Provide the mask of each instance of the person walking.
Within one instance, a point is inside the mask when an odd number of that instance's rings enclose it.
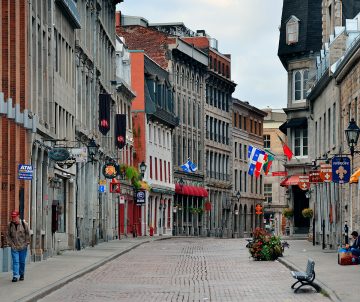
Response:
[[[30,242],[30,235],[29,228],[26,222],[19,217],[19,212],[13,211],[11,214],[11,221],[8,226],[7,238],[7,242],[11,249],[12,261],[13,277],[12,282],[16,282],[19,280],[24,280],[25,267],[25,263],[27,252],[27,247]]]

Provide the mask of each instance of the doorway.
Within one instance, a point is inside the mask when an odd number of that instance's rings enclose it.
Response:
[[[310,219],[303,217],[302,212],[302,210],[309,207],[309,200],[310,199],[306,198],[305,192],[307,192],[302,190],[297,186],[292,186],[293,191],[294,213],[294,233],[299,234],[307,234],[309,230],[310,224]]]

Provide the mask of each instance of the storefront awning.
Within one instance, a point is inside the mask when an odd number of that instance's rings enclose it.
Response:
[[[358,183],[358,180],[360,176],[360,168],[352,174],[350,178],[350,183]]]
[[[307,118],[305,117],[301,117],[303,118],[294,118],[289,120],[282,124],[279,128],[284,134],[287,134],[287,128],[306,128],[307,126]]]
[[[286,187],[289,186],[298,185],[299,181],[299,176],[297,175],[293,175],[291,176],[290,176],[284,179],[280,184],[280,186]]]
[[[192,186],[186,185],[180,186],[180,184],[175,184],[175,193],[180,195],[184,195],[200,197],[208,197],[208,193],[206,189],[202,187]]]

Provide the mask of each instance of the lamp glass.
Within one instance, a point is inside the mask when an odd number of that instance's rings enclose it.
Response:
[[[140,171],[143,175],[145,172],[147,167],[144,161],[142,161],[140,165]]]
[[[241,196],[240,191],[237,191],[236,196],[238,200],[239,200]]]
[[[98,148],[98,146],[97,146],[95,141],[92,139],[91,139],[88,146],[87,145],[89,155],[92,157],[93,157],[97,154]]]
[[[360,128],[359,128],[353,118],[349,123],[348,127],[345,131],[347,142],[349,146],[354,146],[357,144],[359,137],[360,132]]]

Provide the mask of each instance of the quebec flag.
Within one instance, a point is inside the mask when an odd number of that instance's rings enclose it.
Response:
[[[260,174],[263,166],[267,159],[267,155],[265,151],[262,150],[252,146],[249,146],[248,151],[249,170],[248,173],[250,175],[254,175],[258,178]]]
[[[191,161],[189,159],[185,164],[181,165],[182,170],[187,173],[193,172],[197,171],[197,165]]]

